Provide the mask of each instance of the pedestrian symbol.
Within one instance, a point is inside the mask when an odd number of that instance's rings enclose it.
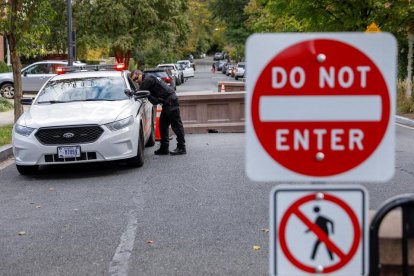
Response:
[[[272,209],[273,213],[271,225],[272,233],[271,249],[272,261],[272,275],[309,275],[319,273],[328,273],[332,275],[366,275],[367,269],[367,249],[365,225],[366,225],[367,200],[364,188],[341,188],[341,190],[324,186],[303,186],[299,187],[283,185],[276,188],[272,195]]]
[[[315,223],[328,237],[329,235],[329,231],[328,224],[332,225],[331,226],[331,232],[333,235],[334,231],[334,223],[329,219],[323,216],[318,216]],[[313,248],[311,259],[314,260],[319,246],[321,243],[321,241],[318,237]],[[331,251],[328,247],[327,249],[328,253],[331,260],[333,260],[333,255]],[[320,208],[318,206],[314,206],[314,210],[315,214],[320,212]],[[309,228],[306,232],[308,232],[307,233],[311,231]]]

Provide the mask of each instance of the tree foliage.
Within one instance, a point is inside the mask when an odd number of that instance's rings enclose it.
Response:
[[[2,16],[0,16],[0,35],[6,37],[9,46],[12,63],[12,67],[14,82],[15,95],[14,104],[15,108],[14,113],[15,117],[15,121],[19,118],[23,111],[20,101],[22,97],[21,70],[21,65],[20,56],[29,56],[39,54],[45,50],[42,41],[49,33],[48,22],[53,15],[53,11],[50,6],[50,2],[46,0],[1,0],[0,5],[2,12]]]

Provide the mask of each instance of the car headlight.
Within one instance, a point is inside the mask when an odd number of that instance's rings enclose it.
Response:
[[[134,122],[134,119],[132,115],[124,119],[116,121],[106,124],[105,125],[106,127],[112,131],[116,131],[126,127],[130,125]]]
[[[27,127],[20,125],[16,124],[14,128],[14,130],[16,133],[27,137],[28,136],[36,129],[34,128]]]

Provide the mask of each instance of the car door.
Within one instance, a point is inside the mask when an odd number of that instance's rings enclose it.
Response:
[[[139,100],[143,106],[143,110],[142,114],[143,118],[143,121],[144,135],[146,141],[151,132],[151,123],[153,106],[149,101],[147,98],[144,98]],[[127,78],[130,88],[135,91],[139,90],[139,86],[133,81],[128,77]]]
[[[32,93],[37,94],[37,93],[46,81],[50,79],[54,75],[51,70],[52,69],[49,63],[38,63],[32,65],[25,69],[22,73],[22,88],[23,92],[28,93]]]

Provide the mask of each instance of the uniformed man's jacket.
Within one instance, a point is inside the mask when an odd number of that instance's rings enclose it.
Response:
[[[143,81],[140,86],[140,90],[148,90],[153,97],[157,99],[167,100],[168,98],[174,94],[175,94],[175,91],[159,78],[156,77],[152,75],[146,75]]]

